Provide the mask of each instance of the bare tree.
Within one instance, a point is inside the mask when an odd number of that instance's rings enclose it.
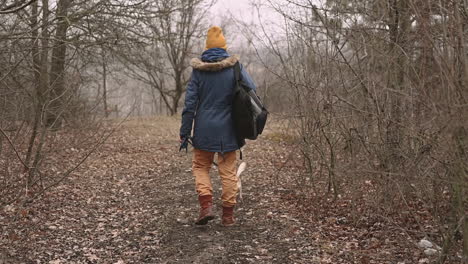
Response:
[[[3,183],[0,188],[0,204],[4,205],[22,198],[33,197],[56,185],[70,174],[107,136],[109,131],[97,117],[107,114],[109,89],[106,82],[109,73],[118,68],[113,63],[114,51],[121,49],[122,45],[130,45],[143,39],[144,23],[177,11],[179,7],[169,6],[162,11],[162,1],[143,1],[103,0],[89,1],[61,0],[53,2],[48,0],[39,1],[0,1],[0,92],[1,98],[0,113],[0,181]],[[65,149],[67,145],[77,144],[89,150],[82,158],[73,159],[76,163],[70,164],[68,160],[59,162],[52,157]],[[77,126],[80,135],[63,142],[56,140],[63,131],[73,126]],[[90,90],[104,88],[104,92],[97,92],[99,98],[92,97]],[[96,83],[103,84],[96,87]]]
[[[467,22],[466,2],[458,0],[450,1],[391,0],[361,1],[328,0],[321,4],[307,0],[272,1],[269,5],[284,17],[281,34],[273,34],[262,24],[259,28],[262,35],[256,34],[256,39],[268,53],[258,52],[260,61],[273,56],[276,63],[264,63],[265,67],[282,81],[282,85],[291,87],[287,98],[294,107],[287,111],[290,121],[296,128],[299,135],[297,139],[312,183],[318,183],[324,180],[335,195],[353,190],[356,197],[362,196],[357,192],[366,181],[375,183],[378,189],[378,197],[371,202],[386,213],[399,211],[403,206],[411,214],[407,201],[419,201],[432,208],[434,219],[440,219],[440,237],[445,245],[439,263],[449,262],[453,257],[454,234],[466,228],[466,210],[468,203],[466,192],[466,163],[460,163],[461,152],[466,152],[464,128],[467,124],[466,53]],[[440,194],[449,189],[450,200]],[[464,259],[468,257],[465,234]]]
[[[145,24],[147,37],[144,42],[135,44],[130,50],[120,53],[124,64],[128,65],[128,70],[129,76],[140,81],[152,89],[156,91],[171,115],[177,114],[180,99],[185,91],[185,87],[188,80],[188,61],[193,54],[192,50],[195,39],[200,36],[201,26],[206,13],[209,7],[213,5],[214,1],[207,2],[200,0],[194,0],[186,1],[174,0],[172,1],[163,1],[159,3],[158,10],[161,10],[161,16],[148,19]],[[160,102],[154,101],[155,105]],[[154,91],[150,92],[154,95]]]

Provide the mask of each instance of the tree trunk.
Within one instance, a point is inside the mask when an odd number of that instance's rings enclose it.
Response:
[[[179,102],[182,95],[183,88],[182,81],[181,79],[182,75],[179,71],[175,76],[176,76],[176,84],[175,95],[174,93],[172,108],[171,115],[173,115],[177,114]]]
[[[57,6],[57,27],[55,37],[55,43],[52,52],[51,70],[50,77],[51,75],[50,84],[51,89],[50,106],[50,111],[48,115],[47,122],[47,127],[57,128],[61,128],[61,115],[63,111],[63,107],[66,102],[65,73],[65,68],[66,52],[67,48],[66,44],[67,32],[69,25],[68,19],[67,17],[70,0],[59,0]]]
[[[47,117],[47,110],[49,101],[48,97],[49,81],[49,72],[48,68],[49,64],[49,40],[50,34],[48,29],[49,25],[48,24],[50,11],[49,10],[49,0],[42,0],[42,18],[41,33],[40,37],[41,41],[41,45],[40,49],[37,39],[33,44],[32,48],[33,52],[33,64],[35,68],[36,87],[36,99],[33,129],[31,136],[29,139],[28,150],[26,156],[25,163],[30,169],[27,175],[27,183],[26,190],[33,183],[35,176],[35,164],[38,164],[33,158],[33,152],[37,136],[39,133],[39,129]],[[38,18],[39,15],[38,4],[34,3],[32,7],[32,13],[35,13]],[[35,156],[38,157],[42,149],[37,147]],[[33,18],[31,20],[33,28],[35,22],[37,25],[37,18]],[[32,31],[33,36],[39,37],[37,30]]]
[[[48,50],[49,46],[49,42],[50,34],[48,29],[49,13],[49,0],[42,0],[42,13],[41,38],[40,63],[38,67],[39,69],[40,77],[38,89],[36,90],[38,99],[40,103],[39,107],[39,111],[44,112],[43,119],[45,114],[48,105],[48,96],[47,96],[49,85],[49,57],[48,59],[49,54]]]
[[[406,80],[406,74],[408,62],[407,53],[407,42],[411,24],[410,23],[409,5],[407,0],[390,0],[390,22],[389,26],[390,30],[390,59],[393,63],[388,77],[388,85],[392,90],[388,93],[390,105],[389,106],[390,110],[387,115],[386,147],[387,157],[387,165],[390,172],[396,172],[401,162],[401,156],[402,136],[403,134],[401,125],[402,119],[402,101],[400,91],[405,90]]]
[[[463,223],[460,223],[460,230],[463,234],[463,248],[462,263],[468,263],[468,215],[465,210],[468,206],[468,191],[466,185],[468,181],[467,152],[468,154],[468,134],[465,127],[461,126],[456,128],[455,135],[457,149],[458,167],[456,178],[457,182],[456,183],[460,189],[458,200],[457,217]],[[466,105],[468,99],[467,96],[466,90],[468,83],[468,76],[467,57],[465,35],[467,24],[467,17],[463,18],[467,7],[464,1],[460,0],[459,2],[455,1],[454,11],[457,24],[457,30],[456,34],[457,38],[456,54],[458,62],[457,72],[458,70],[457,105]],[[459,121],[458,124],[463,124],[466,119],[466,111],[461,108],[454,111],[460,114],[456,117]]]
[[[102,66],[103,74],[102,72],[103,97],[103,101],[105,117],[108,118],[109,115],[107,103],[107,67],[105,59],[105,54],[103,49],[102,54]]]
[[[29,139],[28,148],[26,155],[25,162],[26,165],[29,166],[31,159],[34,145],[37,135],[39,125],[43,102],[42,98],[41,85],[41,62],[39,44],[38,19],[39,14],[38,7],[38,3],[37,1],[32,4],[31,18],[32,38],[33,40],[31,45],[32,47],[32,57],[34,72],[35,87],[36,95],[33,99],[34,106],[33,109],[33,126],[31,135]],[[30,181],[30,179],[27,180]]]

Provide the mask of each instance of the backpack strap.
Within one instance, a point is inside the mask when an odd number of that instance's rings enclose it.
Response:
[[[236,86],[237,88],[241,79],[241,70],[239,61],[237,61],[234,66],[234,70]],[[243,155],[242,150],[243,149],[239,148],[240,158],[241,161],[243,159]],[[238,145],[241,145],[239,144],[240,140],[238,139],[237,139]]]
[[[234,70],[236,82],[237,84],[241,79],[241,70],[239,61],[237,61],[234,66]]]

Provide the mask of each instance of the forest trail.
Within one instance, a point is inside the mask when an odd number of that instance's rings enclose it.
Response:
[[[327,191],[324,187],[317,188],[305,183],[298,151],[280,139],[278,128],[274,131],[269,127],[259,140],[249,142],[244,150],[244,160],[249,164],[243,175],[243,201],[236,208],[237,225],[229,228],[220,226],[220,180],[215,168],[211,171],[215,194],[215,210],[217,218],[205,226],[194,226],[194,221],[198,215],[198,205],[191,170],[191,147],[188,153],[178,151],[178,130],[180,121],[172,118],[154,118],[147,120],[132,120],[127,122],[77,170],[59,186],[50,190],[43,198],[25,206],[13,205],[6,208],[0,215],[0,231],[4,234],[0,239],[0,264],[21,263],[119,263],[310,263],[361,263],[366,264],[425,263],[429,261],[404,230],[397,226],[388,225],[370,211],[361,211],[363,215],[355,215],[357,220],[352,222],[352,209],[356,206],[352,201],[343,198],[335,202],[324,193],[314,194],[312,190]],[[77,155],[85,150],[73,149],[64,151],[70,155]]]
[[[192,224],[198,213],[198,207],[191,170],[191,153],[178,153],[177,131],[178,121],[174,120],[162,124],[154,120],[150,122],[132,122],[121,129],[65,182],[28,210],[26,216],[9,227],[14,238],[4,250],[0,263],[201,263],[311,263],[317,246],[306,236],[300,234],[308,227],[277,206],[281,192],[271,189],[266,171],[269,164],[265,139],[250,143],[245,152],[246,160],[251,165],[244,174],[244,200],[237,208],[235,215],[238,223],[235,227],[225,228],[220,225],[220,183],[216,169],[212,170],[217,218],[206,226],[199,227]],[[265,155],[253,158],[249,150],[254,148]]]

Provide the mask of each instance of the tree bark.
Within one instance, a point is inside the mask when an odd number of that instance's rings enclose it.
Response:
[[[107,101],[107,67],[106,63],[104,49],[102,52],[102,71],[103,69],[102,76],[103,94],[103,103],[105,116],[107,119],[109,115]]]
[[[63,107],[66,102],[66,98],[65,77],[65,66],[67,46],[66,40],[69,23],[67,16],[70,3],[70,0],[59,0],[57,4],[57,26],[54,46],[52,52],[50,79],[51,94],[50,103],[50,112],[48,113],[47,124],[48,127],[56,128],[60,128],[62,123],[61,115],[63,111]]]
[[[34,75],[34,87],[37,95],[33,99],[33,126],[31,135],[29,139],[28,148],[26,155],[25,162],[26,165],[29,166],[31,159],[35,141],[38,133],[38,129],[42,108],[43,103],[42,99],[41,76],[41,61],[39,45],[38,18],[39,14],[38,6],[38,2],[34,2],[32,6],[31,16],[32,40],[31,47],[32,45],[32,56]]]
[[[390,59],[393,63],[388,77],[388,86],[392,89],[388,93],[390,105],[389,106],[390,110],[387,114],[386,146],[388,155],[387,160],[387,166],[390,172],[395,172],[401,164],[400,153],[401,149],[403,132],[401,127],[402,117],[402,103],[400,91],[404,91],[406,84],[406,74],[408,62],[407,54],[408,50],[408,37],[411,25],[408,0],[389,0],[389,15],[390,21],[389,25],[390,31]]]

